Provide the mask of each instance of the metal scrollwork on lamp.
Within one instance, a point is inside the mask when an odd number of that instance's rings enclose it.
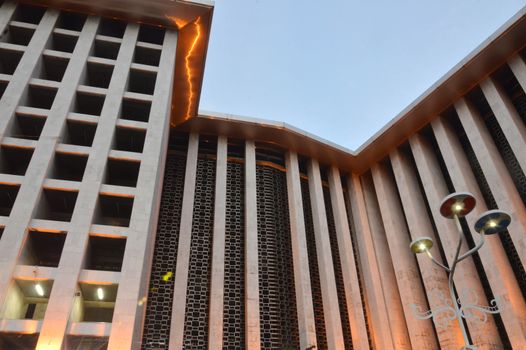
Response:
[[[444,301],[444,305],[432,310],[422,311],[414,303],[411,306],[416,317],[423,320],[432,318],[439,327],[446,327],[450,320],[458,319],[465,345],[462,349],[478,349],[470,341],[462,318],[482,322],[486,322],[488,314],[500,313],[499,302],[496,298],[490,301],[490,306],[483,306],[478,304],[478,297],[473,291],[465,289],[461,292],[462,298],[456,298],[453,279],[458,263],[472,255],[482,248],[485,242],[485,236],[499,233],[505,230],[511,221],[510,215],[500,210],[491,210],[484,213],[478,218],[474,226],[475,231],[480,234],[480,239],[476,246],[460,256],[461,247],[464,237],[464,233],[459,219],[473,210],[476,202],[474,197],[470,193],[458,192],[449,195],[442,201],[440,212],[444,217],[454,220],[458,231],[458,242],[456,251],[450,267],[444,265],[434,258],[430,250],[433,245],[433,240],[428,237],[421,237],[411,242],[410,247],[411,251],[416,254],[424,253],[438,266],[448,273],[448,283],[450,295],[449,301],[440,291],[437,299]]]

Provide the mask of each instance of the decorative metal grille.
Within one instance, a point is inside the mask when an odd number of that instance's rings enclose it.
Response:
[[[312,213],[308,183],[308,180],[302,179],[301,181],[302,197],[307,244],[310,277],[315,321],[316,335],[318,349],[327,349],[326,328],[325,330],[324,314],[318,265]]]
[[[174,279],[170,278],[162,278],[175,271],[183,191],[186,157],[180,156],[168,155],[166,164],[160,210],[150,284],[150,288],[146,305],[146,313],[143,337],[142,349],[146,350],[155,349],[168,349],[168,345],[172,308]]]
[[[273,168],[258,165],[256,171],[257,186],[258,248],[260,303],[261,345],[262,349],[299,349],[298,326],[290,233],[286,181],[285,173]]]
[[[223,331],[223,349],[233,350],[244,348],[245,339],[244,276],[244,177],[243,164],[228,162],[227,169],[226,223],[225,238],[225,261],[224,284],[224,308]]]
[[[342,329],[344,337],[344,341],[345,349],[352,349],[352,340],[350,330],[350,326],[347,309],[342,271],[335,225],[329,188],[325,187],[323,188],[324,196],[324,200],[328,225],[332,259],[336,282],[338,302],[339,306]]]
[[[184,349],[206,349],[208,345],[208,328],[209,292],[211,269],[212,241],[214,208],[215,180],[216,164],[215,160],[199,158],[197,164],[196,184],[193,216],[191,246],[190,251],[190,262],[188,274],[188,281],[185,320],[184,339],[183,343]]]

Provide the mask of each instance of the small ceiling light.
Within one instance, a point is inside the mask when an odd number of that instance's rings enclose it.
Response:
[[[100,287],[98,288],[97,289],[97,296],[99,300],[103,300],[104,298],[104,292],[102,288]]]
[[[41,297],[43,297],[45,294],[43,287],[38,283],[36,284],[35,285],[35,290],[37,294]]]
[[[427,251],[432,248],[433,244],[433,240],[429,237],[420,237],[411,242],[410,247],[411,251],[416,254],[428,252]]]
[[[457,203],[453,206],[453,210],[458,213],[459,212],[463,209],[463,205],[461,203]]]
[[[497,223],[494,221],[492,220],[488,223],[489,227],[493,228],[497,226]]]

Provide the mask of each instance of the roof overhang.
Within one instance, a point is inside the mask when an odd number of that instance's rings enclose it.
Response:
[[[46,0],[20,0],[26,3],[57,8],[68,11],[79,12],[112,18],[121,20],[178,29],[178,41],[176,57],[172,106],[172,125],[174,126],[187,120],[196,115],[200,97],[213,12],[213,2],[204,0],[185,1],[180,0]]]
[[[301,154],[314,157],[322,163],[329,165],[337,165],[340,169],[360,174],[368,170],[372,165],[385,157],[394,149],[438,116],[453,103],[492,73],[526,45],[526,6],[453,68],[357,150],[351,151],[293,127],[288,124],[223,114],[204,112],[180,126],[180,130],[194,131],[202,133],[221,134],[231,137],[251,139],[274,144],[283,148],[293,150]]]

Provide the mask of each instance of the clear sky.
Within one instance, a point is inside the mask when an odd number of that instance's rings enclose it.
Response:
[[[526,0],[243,0],[216,0],[200,106],[202,110],[282,121],[353,150],[357,148],[421,94],[525,5]]]

